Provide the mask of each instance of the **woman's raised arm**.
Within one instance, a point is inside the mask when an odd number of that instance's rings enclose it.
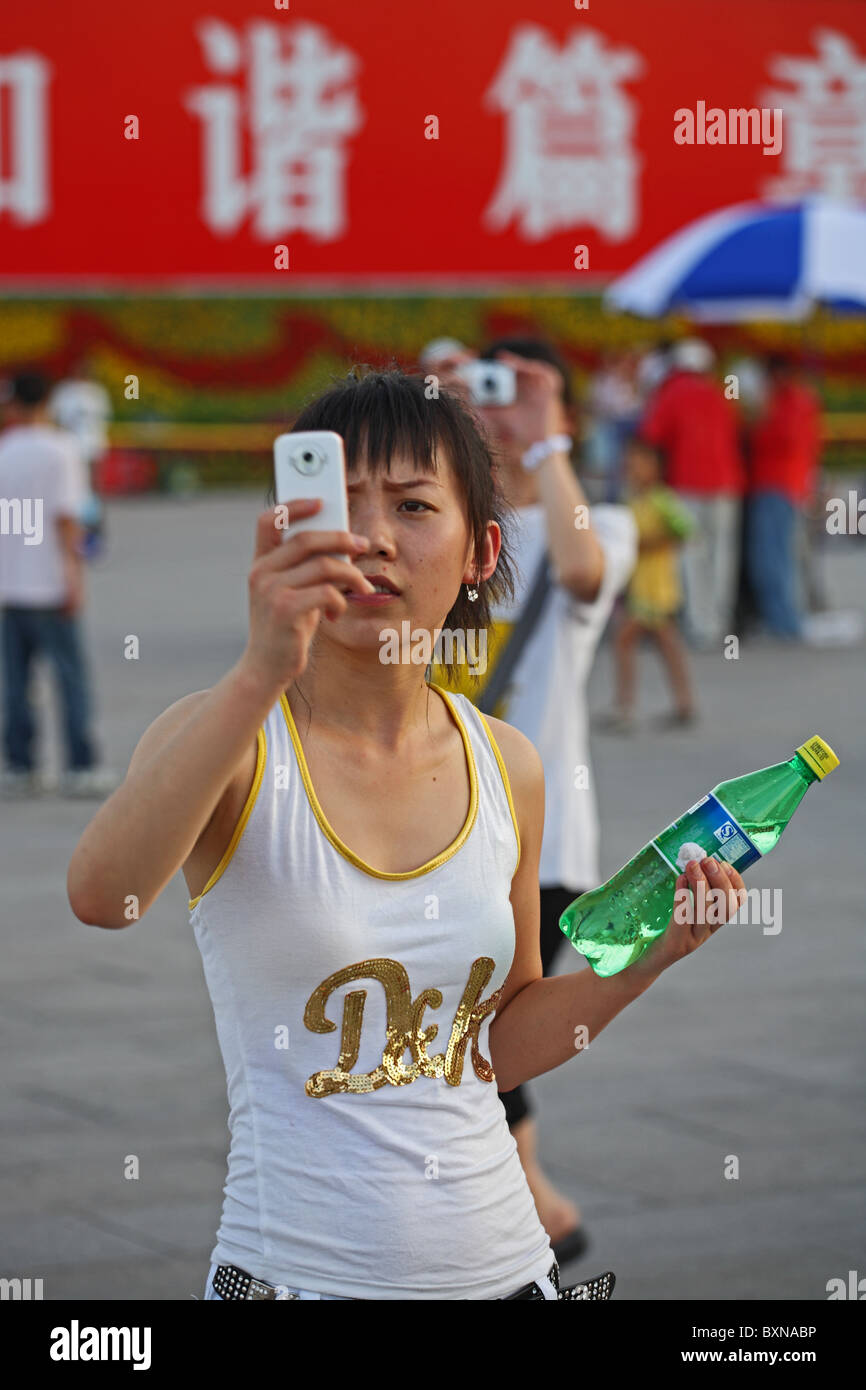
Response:
[[[136,747],[125,780],[95,814],[75,848],[68,870],[67,888],[71,909],[82,922],[109,928],[124,927],[144,914],[191,853],[276,699],[306,665],[310,642],[323,613],[333,619],[346,610],[345,588],[370,593],[372,587],[355,565],[338,558],[339,553],[358,554],[368,542],[340,531],[300,531],[284,544],[272,510],[259,515],[255,558],[249,575],[251,633],[241,660],[210,690],[189,695],[172,705],[149,727]],[[312,499],[291,503],[291,521],[314,515],[321,502]]]

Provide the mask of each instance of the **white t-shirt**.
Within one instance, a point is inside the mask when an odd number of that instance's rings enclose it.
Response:
[[[56,523],[59,517],[78,518],[88,491],[85,467],[74,438],[48,425],[13,426],[0,435],[0,602],[7,605],[34,607],[59,607],[66,597],[61,546]]]
[[[100,383],[87,380],[70,379],[59,384],[51,395],[48,407],[53,418],[60,427],[70,432],[77,438],[84,460],[88,464],[99,458],[108,446],[108,425],[112,411],[110,394]]]
[[[528,640],[514,672],[503,718],[530,738],[543,760],[545,779],[545,823],[540,866],[540,887],[557,887],[583,891],[599,885],[597,808],[588,742],[586,686],[596,648],[617,596],[631,576],[637,553],[637,532],[631,512],[623,506],[599,505],[591,508],[591,522],[604,552],[605,566],[599,594],[593,602],[581,602],[556,583],[547,596],[541,620]],[[537,503],[517,509],[511,547],[518,572],[514,603],[493,608],[493,619],[511,624],[518,619],[548,539],[544,507]]]

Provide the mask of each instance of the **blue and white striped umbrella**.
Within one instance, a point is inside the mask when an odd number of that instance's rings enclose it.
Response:
[[[703,217],[666,240],[607,288],[605,306],[649,318],[679,310],[696,319],[722,321],[742,319],[804,318],[818,301],[843,310],[866,310],[866,205],[815,197],[792,205],[740,204]]]

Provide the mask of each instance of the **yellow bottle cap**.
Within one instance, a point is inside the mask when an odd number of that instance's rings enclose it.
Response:
[[[811,737],[807,742],[795,749],[819,779],[823,779],[827,774],[839,765],[839,758],[822,738],[816,735]]]

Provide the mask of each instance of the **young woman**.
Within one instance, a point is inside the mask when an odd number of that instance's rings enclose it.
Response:
[[[132,894],[142,916],[182,866],[227,1074],[231,1135],[225,1201],[206,1296],[375,1299],[556,1298],[558,1274],[497,1095],[576,1056],[575,1028],[585,1024],[592,1039],[667,968],[700,945],[716,928],[673,922],[637,964],[604,980],[588,969],[543,980],[539,952],[539,866],[544,794],[540,757],[521,733],[428,683],[421,661],[381,661],[385,628],[430,634],[485,624],[489,603],[510,585],[504,517],[485,446],[469,413],[446,391],[428,401],[422,379],[387,371],[348,378],[305,409],[294,428],[336,430],[346,442],[352,534],[306,530],[285,541],[270,510],[259,518],[250,585],[250,633],[243,657],[213,688],[186,696],[163,713],[138,742],[126,779],[89,824],[71,860],[67,890],[80,920],[108,928],[126,926]],[[707,860],[690,866],[679,887],[703,879],[732,893],[743,881]],[[292,505],[292,520],[314,517],[317,502]]]

